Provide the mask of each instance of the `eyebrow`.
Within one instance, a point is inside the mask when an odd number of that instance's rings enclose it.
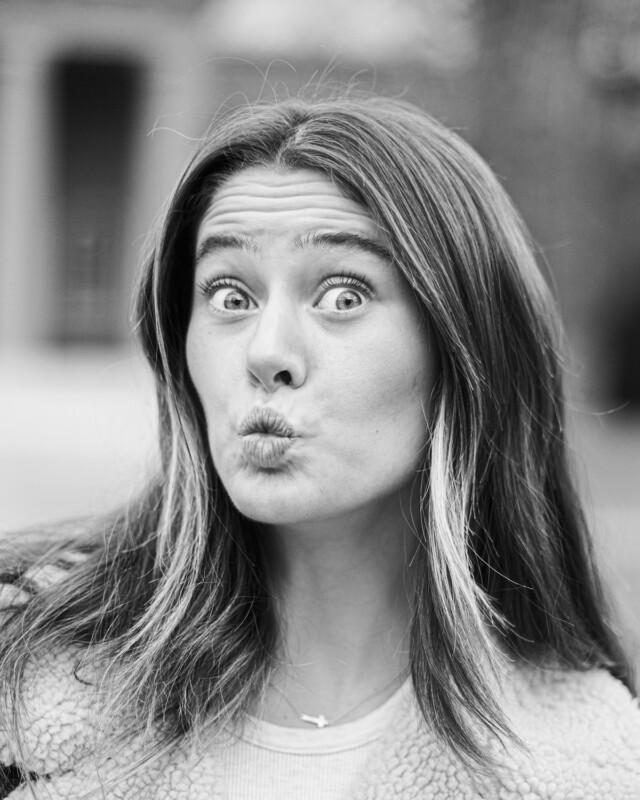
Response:
[[[381,242],[374,238],[358,233],[346,231],[307,234],[294,240],[294,247],[299,250],[310,246],[319,248],[334,247],[340,247],[372,254],[385,261],[393,261],[392,252]],[[232,249],[245,251],[257,255],[260,251],[259,244],[249,237],[232,234],[217,234],[206,237],[197,248],[196,257],[196,264],[206,257],[222,250]]]
[[[206,257],[220,251],[229,249],[244,250],[256,255],[259,251],[259,246],[255,241],[248,237],[240,235],[228,234],[218,234],[216,235],[210,235],[201,242],[196,251],[196,264]]]
[[[374,238],[359,233],[344,231],[339,232],[308,234],[302,237],[297,237],[293,244],[297,248],[303,248],[307,246],[320,247],[339,247],[366,252],[374,255],[386,261],[393,261],[392,252],[381,242]]]

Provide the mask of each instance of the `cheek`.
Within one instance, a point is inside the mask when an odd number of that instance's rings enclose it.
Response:
[[[232,378],[233,362],[230,351],[224,348],[207,330],[195,323],[189,327],[186,343],[186,359],[188,371],[207,418],[211,412],[219,409],[229,391],[229,387],[235,385]]]
[[[186,362],[189,375],[197,393],[203,408],[206,412],[211,393],[211,387],[209,386],[211,378],[207,367],[210,363],[210,359],[203,344],[203,338],[191,324],[188,330],[186,344]]]
[[[231,434],[231,426],[227,411],[232,404],[231,389],[237,382],[230,371],[229,355],[209,333],[196,325],[192,325],[189,329],[186,342],[186,361],[189,374],[203,410],[207,427],[210,452],[217,469],[220,467],[220,460]]]
[[[394,335],[380,338],[370,344],[361,357],[355,359],[350,372],[354,384],[360,387],[356,404],[359,415],[363,420],[382,417],[389,424],[400,416],[403,420],[408,416],[420,419],[422,425],[424,421],[423,412],[426,408],[435,376],[435,361],[425,338],[414,333],[396,331]]]
[[[436,373],[436,360],[429,348],[426,338],[415,333],[403,335],[397,330],[387,328],[388,335],[369,342],[370,346],[351,356],[349,366],[343,374],[342,391],[337,392],[334,398],[335,405],[332,416],[339,421],[341,430],[334,444],[344,465],[367,474],[381,471],[390,477],[413,471],[418,466],[420,455],[428,437],[426,417],[429,399]]]

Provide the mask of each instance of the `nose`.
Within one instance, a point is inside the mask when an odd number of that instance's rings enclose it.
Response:
[[[247,350],[247,368],[252,381],[262,386],[270,393],[283,386],[299,387],[306,381],[307,369],[302,332],[294,311],[280,304],[266,305],[261,312]]]

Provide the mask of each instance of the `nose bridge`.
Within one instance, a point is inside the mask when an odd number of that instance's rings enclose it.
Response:
[[[301,385],[306,377],[303,326],[295,305],[287,300],[283,293],[278,292],[271,295],[259,311],[257,323],[247,349],[247,366],[251,375],[267,388],[271,390],[282,384]]]

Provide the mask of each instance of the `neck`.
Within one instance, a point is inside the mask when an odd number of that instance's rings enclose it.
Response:
[[[388,508],[376,509],[355,518],[269,528],[267,535],[276,566],[276,587],[282,627],[283,646],[281,662],[273,681],[275,691],[268,696],[265,717],[281,724],[297,724],[291,705],[300,713],[322,714],[329,719],[339,717],[362,700],[351,716],[355,718],[376,707],[397,689],[407,671],[411,609],[409,564],[416,540],[401,515]]]

